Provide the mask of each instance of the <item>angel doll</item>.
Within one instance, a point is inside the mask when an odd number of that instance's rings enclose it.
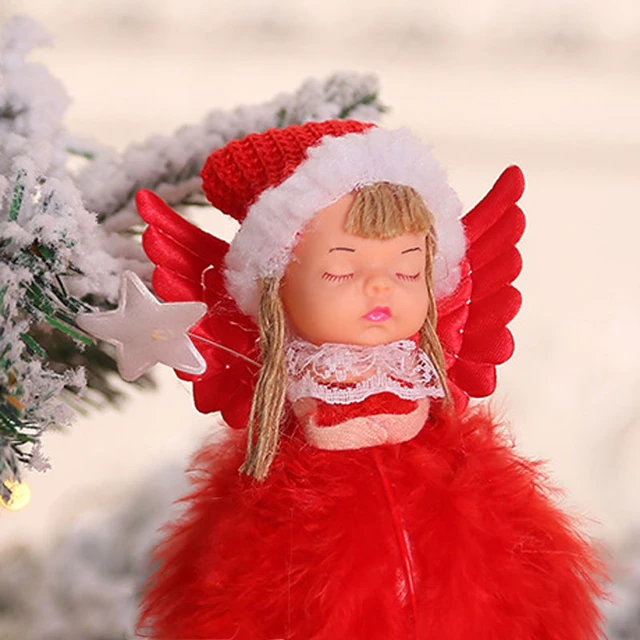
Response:
[[[230,245],[190,225],[149,191],[138,194],[138,208],[149,225],[143,245],[156,266],[153,283],[158,295],[168,301],[202,300],[210,310],[191,333],[209,366],[203,376],[192,376],[196,406],[203,411],[219,411],[233,430],[225,440],[205,444],[193,462],[193,492],[185,498],[185,513],[169,527],[155,554],[154,568],[143,597],[138,633],[160,640],[594,640],[602,636],[597,603],[603,571],[596,552],[552,499],[538,465],[516,454],[508,436],[486,408],[467,406],[470,397],[488,396],[495,388],[495,366],[511,357],[514,342],[506,326],[520,308],[520,295],[511,285],[522,267],[516,244],[525,226],[517,203],[525,185],[519,168],[510,166],[483,200],[462,219],[460,202],[430,150],[406,130],[390,131],[357,121],[329,121],[252,134],[211,153],[202,172],[204,191],[213,206],[242,223]]]

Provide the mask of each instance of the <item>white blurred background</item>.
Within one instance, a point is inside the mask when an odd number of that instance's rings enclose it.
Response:
[[[552,478],[566,490],[568,508],[587,517],[590,531],[615,551],[640,527],[640,265],[637,250],[640,229],[640,5],[639,0],[431,0],[324,0],[318,3],[266,0],[136,0],[90,0],[74,3],[57,0],[5,0],[0,7],[0,23],[19,13],[36,17],[55,38],[55,48],[35,54],[66,86],[72,101],[66,120],[69,130],[121,148],[154,133],[169,133],[183,124],[197,123],[208,110],[266,101],[279,92],[295,90],[306,77],[323,78],[340,69],[369,72],[379,76],[383,100],[391,109],[384,121],[388,126],[408,126],[433,145],[463,201],[470,207],[485,193],[504,166],[515,162],[523,167],[529,184],[523,201],[529,226],[522,244],[526,267],[518,283],[526,301],[513,327],[518,344],[514,359],[501,369],[496,405],[509,417],[522,453],[547,460]],[[88,510],[115,508],[146,477],[165,467],[181,465],[216,421],[193,410],[188,388],[180,386],[169,371],[159,371],[160,392],[137,394],[120,411],[108,410],[79,420],[69,432],[45,437],[46,453],[53,458],[53,471],[28,476],[34,494],[31,506],[20,512],[0,511],[0,549],[18,541],[45,550],[68,525]]]

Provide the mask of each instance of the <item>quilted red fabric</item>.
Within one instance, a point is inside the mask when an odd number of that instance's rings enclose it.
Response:
[[[438,332],[445,355],[449,381],[456,404],[461,409],[467,405],[469,397],[485,397],[494,392],[496,385],[496,365],[503,363],[510,358],[514,350],[514,339],[507,326],[521,308],[521,294],[511,284],[521,271],[522,260],[516,246],[525,229],[525,217],[517,203],[524,189],[524,177],[519,167],[511,166],[504,171],[486,197],[463,218],[468,247],[461,268],[461,280],[455,292],[438,303]]]

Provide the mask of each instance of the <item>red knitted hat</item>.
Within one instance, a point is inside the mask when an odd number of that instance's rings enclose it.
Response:
[[[242,139],[233,141],[210,155],[202,171],[203,189],[212,205],[242,223],[226,257],[226,278],[228,290],[244,313],[256,316],[259,302],[259,279],[268,276],[283,276],[299,234],[317,212],[358,187],[379,182],[388,182],[411,186],[419,192],[434,215],[438,245],[434,267],[434,285],[437,297],[452,292],[459,280],[459,264],[465,249],[464,233],[459,218],[462,204],[447,182],[446,175],[427,147],[406,130],[388,131],[367,123],[345,120],[333,120],[319,123],[315,122],[251,134]]]
[[[213,206],[242,223],[250,207],[264,190],[277,186],[290,176],[307,156],[308,149],[317,144],[325,136],[341,136],[348,133],[361,132],[370,128],[373,124],[347,120],[333,120],[320,123],[312,122],[302,125],[293,125],[283,129],[274,128],[261,133],[253,133],[241,139],[232,141],[209,156],[201,172],[204,193]]]

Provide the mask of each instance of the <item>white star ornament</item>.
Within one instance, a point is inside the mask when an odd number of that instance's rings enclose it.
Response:
[[[156,364],[161,363],[183,372],[198,375],[206,371],[206,362],[189,338],[188,331],[207,311],[206,303],[199,302],[185,302],[163,303],[155,298],[134,272],[125,271],[122,278],[118,308],[114,311],[78,314],[76,318],[78,326],[93,336],[115,345],[118,370],[123,379],[132,382]]]

